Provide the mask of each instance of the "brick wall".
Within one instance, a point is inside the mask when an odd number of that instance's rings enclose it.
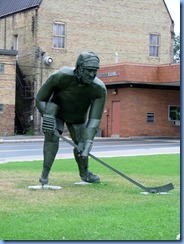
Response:
[[[168,65],[164,65],[160,66],[158,72],[159,82],[170,82],[168,83],[177,82],[175,81],[179,82],[180,80],[180,64],[172,64]]]
[[[149,1],[143,0],[134,0],[130,1],[120,0],[97,1],[83,0],[78,0],[58,1],[57,4],[53,1],[47,0],[43,0],[38,12],[39,17],[38,36],[40,46],[45,48],[46,51],[55,58],[55,62],[54,66],[57,68],[64,65],[74,65],[76,58],[81,51],[94,51],[98,53],[101,59],[101,65],[112,64],[115,62],[115,52],[118,53],[119,62],[129,62],[158,64],[159,63],[170,63],[172,58],[170,53],[172,43],[170,30],[171,26],[171,21],[166,9],[162,0],[156,0],[152,2],[151,9]],[[66,23],[67,31],[67,39],[66,50],[62,51],[52,48],[52,39],[53,27],[52,25],[54,21],[62,21]],[[161,35],[160,50],[160,55],[159,59],[151,58],[149,56],[149,33],[158,33]]]
[[[180,80],[180,64],[155,65],[138,64],[130,63],[122,63],[122,64],[103,66],[102,65],[98,72],[98,76],[104,83],[123,82],[128,82],[147,83],[168,83],[179,82]]]
[[[102,130],[102,136],[112,136],[112,101],[120,101],[121,110],[120,113],[120,136],[123,137],[146,136],[167,136],[180,137],[180,126],[174,126],[172,121],[168,121],[168,105],[180,105],[180,91],[163,90],[151,89],[129,88],[122,88],[118,90],[118,95],[112,95],[112,89],[108,89],[108,98],[105,106],[105,110],[109,109],[109,116],[107,117],[105,113],[104,113],[100,127]],[[146,123],[146,113],[155,113],[155,123]],[[108,132],[106,131],[108,127]]]
[[[4,74],[0,74],[0,104],[3,104],[3,110],[0,114],[0,136],[3,135],[13,135],[14,133],[14,129],[15,109],[15,60],[15,56],[9,55],[1,55],[0,53],[0,64],[4,64]]]
[[[0,20],[0,48],[15,49],[15,36],[18,36],[19,56],[18,62],[29,83],[34,83],[34,96],[36,94],[41,85],[51,73],[64,66],[74,66],[77,58],[81,51],[95,51],[99,55],[102,65],[114,64],[116,57],[115,52],[118,52],[118,63],[131,62],[142,64],[163,64],[172,62],[173,54],[173,40],[171,37],[171,20],[162,0],[156,0],[152,1],[150,9],[150,1],[144,0],[110,0],[104,1],[100,0],[68,0],[66,1],[62,0],[58,1],[42,0],[40,7],[37,9],[31,9],[14,14]],[[53,23],[56,21],[62,22],[66,24],[66,49],[57,49],[53,48]],[[159,58],[149,58],[149,33],[156,33],[161,35],[160,41]],[[36,56],[35,52],[38,48],[46,53],[44,54],[52,57],[54,61],[50,68],[45,65],[41,69],[41,56]],[[141,67],[135,66],[134,74],[129,72],[128,65],[124,71],[127,75],[127,79],[131,80],[133,75],[139,80],[137,73],[141,72]],[[37,130],[40,122],[38,112],[32,103],[32,112],[34,115],[34,126]],[[155,73],[153,66],[149,71]],[[5,20],[6,22],[6,30],[5,27]]]
[[[180,126],[175,126],[172,122],[168,120],[168,105],[176,105],[180,106],[180,90],[163,87],[153,89],[149,89],[144,86],[143,85],[151,83],[160,84],[167,83],[171,85],[176,82],[180,83],[180,65],[163,65],[157,67],[129,64],[127,69],[125,63],[120,66],[109,66],[101,67],[98,73],[99,75],[115,72],[119,72],[119,76],[110,77],[112,76],[101,77],[101,78],[105,84],[114,84],[113,90],[108,88],[107,100],[105,107],[105,111],[108,111],[108,117],[106,112],[104,113],[100,127],[101,127],[103,136],[112,136],[112,121],[117,118],[112,118],[112,105],[113,101],[120,101],[120,130],[119,135],[122,137],[145,136],[167,136],[180,137]],[[142,84],[142,87],[138,88],[134,87],[126,87],[122,85],[121,88],[117,88],[117,95],[112,94],[114,88],[123,81],[127,83],[137,83]],[[147,113],[154,113],[155,117],[155,123],[147,123],[146,119]],[[125,71],[126,70],[130,72],[131,79]]]
[[[78,54],[82,51],[94,51],[98,53],[101,60],[101,65],[111,64],[115,63],[115,52],[118,52],[118,63],[131,62],[149,64],[163,64],[172,62],[172,45],[173,40],[171,37],[171,20],[162,0],[156,0],[152,2],[151,9],[149,1],[145,0],[134,0],[130,1],[122,0],[95,1],[85,0],[79,0],[57,1],[43,0],[39,8],[23,11],[7,17],[6,20],[6,31],[5,29],[4,18],[0,19],[1,32],[0,39],[0,48],[10,49],[15,48],[14,41],[14,37],[18,34],[19,48],[19,62],[25,74],[29,75],[34,74],[38,81],[40,78],[38,72],[40,72],[40,58],[35,58],[35,52],[38,47],[54,58],[54,62],[50,70],[44,66],[44,79],[54,70],[58,69],[63,66],[74,66]],[[66,24],[66,48],[63,50],[53,48],[53,23],[56,21],[62,22]],[[149,33],[157,33],[161,35],[160,42],[159,58],[149,58]],[[6,32],[6,43],[4,42],[5,37]]]
[[[14,135],[14,131],[15,115],[15,105],[4,104],[3,109],[3,113],[0,113],[0,136],[7,136]]]

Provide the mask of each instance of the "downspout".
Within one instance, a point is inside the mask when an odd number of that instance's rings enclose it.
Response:
[[[175,35],[174,28],[174,22],[171,22],[170,32],[171,34],[171,39],[170,54],[170,63],[173,63],[174,61],[174,39]]]
[[[44,63],[44,59],[45,51],[44,53],[41,49],[41,59],[40,74],[40,88],[42,86],[43,82],[43,67],[44,69],[43,65]],[[40,113],[39,112],[40,116],[40,117],[39,121],[40,119],[40,124],[39,129],[40,135],[42,132],[42,117]]]

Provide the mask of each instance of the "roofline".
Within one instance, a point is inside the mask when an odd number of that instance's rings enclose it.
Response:
[[[0,19],[3,18],[10,16],[14,14],[16,14],[27,10],[27,11],[35,8],[39,8],[41,3],[41,2],[40,0],[40,4],[37,4],[28,8],[23,8],[23,9],[8,13],[0,16]]]
[[[163,2],[169,15],[172,22],[173,24],[174,22],[174,20],[172,18],[166,3],[165,4],[165,0],[163,0]]]
[[[142,83],[126,82],[121,82],[119,83],[104,83],[107,89],[124,88],[138,88],[153,89],[170,90],[180,90],[180,86],[168,85],[156,84]]]
[[[157,64],[151,64],[139,63],[127,62],[123,62],[121,63],[116,63],[105,65],[101,65],[100,67],[101,69],[106,68],[112,67],[123,66],[127,65],[128,66],[135,66],[148,67],[152,67],[156,68],[159,67],[157,68],[168,66],[180,66],[180,63],[173,63]]]

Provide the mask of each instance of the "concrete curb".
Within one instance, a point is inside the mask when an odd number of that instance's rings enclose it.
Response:
[[[110,141],[132,141],[149,140],[168,140],[180,142],[180,138],[176,137],[132,137],[128,138],[116,137],[95,137],[94,141],[101,141],[105,140]],[[11,137],[6,136],[8,137],[0,138],[0,144],[3,143],[26,143],[43,142],[44,140],[44,136],[9,136]],[[71,140],[71,138],[67,135],[63,135],[69,140]]]

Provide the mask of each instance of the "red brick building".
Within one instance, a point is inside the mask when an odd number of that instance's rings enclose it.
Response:
[[[108,91],[104,113],[101,124],[102,136],[108,137],[112,136],[129,137],[143,136],[176,137],[180,136],[180,64],[156,65],[148,65],[128,63],[100,67],[98,74],[98,77],[105,83]]]

